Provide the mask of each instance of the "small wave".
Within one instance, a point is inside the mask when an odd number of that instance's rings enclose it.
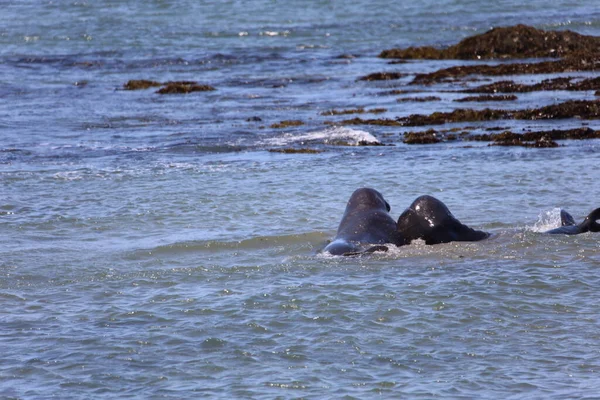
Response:
[[[561,208],[556,207],[550,210],[543,211],[538,215],[538,219],[534,225],[529,230],[536,232],[544,232],[561,226]]]
[[[268,139],[265,140],[265,144],[272,146],[285,146],[295,144],[319,144],[334,145],[357,146],[363,144],[380,144],[380,141],[370,133],[365,131],[344,127],[333,127],[328,129],[297,135],[288,133],[282,136]]]
[[[211,252],[213,253],[230,250],[257,250],[281,247],[282,246],[291,248],[304,247],[308,247],[316,249],[330,237],[322,232],[311,232],[309,233],[272,236],[259,236],[241,240],[228,241],[212,240],[187,241],[157,246],[150,249],[140,249],[135,252],[136,255],[159,254],[164,255],[191,252]]]

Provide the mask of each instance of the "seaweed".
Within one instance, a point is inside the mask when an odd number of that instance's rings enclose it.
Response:
[[[305,123],[299,120],[284,120],[277,123],[273,123],[270,127],[274,129],[280,129],[290,127],[305,125],[303,124]]]
[[[573,91],[596,90],[600,90],[600,77],[585,79],[579,81],[573,82],[575,78],[569,77],[557,77],[559,78],[545,79],[539,83],[528,85],[515,83],[514,81],[509,81],[505,80],[464,90],[461,92],[470,93],[523,93],[537,91],[545,91],[562,90]]]
[[[126,90],[140,90],[147,89],[151,87],[157,87],[163,85],[159,82],[158,82],[150,80],[129,80],[128,82],[123,85],[123,89]]]
[[[514,101],[519,98],[515,95],[482,95],[478,96],[469,96],[462,98],[454,100],[456,102],[476,102],[499,101]]]
[[[333,109],[333,110],[326,111],[321,113],[321,115],[325,116],[342,115],[357,114],[368,113],[373,113],[375,114],[387,112],[388,110],[384,108],[365,109],[363,108],[355,108],[357,109],[337,110]]]
[[[377,72],[379,73],[374,73],[358,78],[358,80],[363,81],[368,81],[389,80],[396,80],[401,78],[407,75],[407,74],[396,72]]]
[[[596,53],[600,52],[600,37],[583,35],[569,30],[559,31],[547,31],[520,24],[514,26],[494,28],[482,34],[472,36],[464,39],[458,43],[445,49],[438,49],[430,46],[418,47],[410,47],[406,49],[392,49],[381,52],[379,56],[383,58],[414,59],[458,59],[467,60],[490,59],[539,58],[547,57],[558,58],[568,56],[579,52]]]
[[[441,101],[441,98],[436,96],[423,96],[421,97],[411,97],[399,98],[398,97],[397,102],[422,102],[437,101]]]
[[[155,93],[162,94],[185,94],[193,92],[202,91],[213,91],[217,89],[209,85],[200,85],[195,82],[191,81],[174,81],[165,83],[163,87]]]
[[[301,148],[297,149],[293,148],[285,148],[281,149],[270,149],[267,151],[275,153],[292,154],[317,154],[322,153],[322,151],[313,149],[305,148]]]

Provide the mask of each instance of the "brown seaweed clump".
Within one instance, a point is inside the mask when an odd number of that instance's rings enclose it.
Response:
[[[588,119],[600,119],[600,100],[571,100],[565,102],[533,109],[513,110],[507,110],[486,108],[481,110],[471,109],[456,109],[450,112],[437,112],[427,115],[417,114],[391,119],[386,118],[380,119],[368,119],[356,118],[340,121],[344,125],[365,125],[388,126],[413,126],[438,125],[447,123],[492,121],[505,119],[510,120],[540,120],[573,118]]]
[[[407,144],[429,144],[438,143],[442,140],[437,136],[437,131],[431,129],[424,132],[407,132],[404,134],[404,138],[403,142]]]
[[[372,113],[377,114],[387,112],[388,110],[384,108],[377,108],[369,109],[359,108],[355,108],[357,109],[337,110],[333,109],[328,111],[323,112],[320,114],[324,116],[345,115],[353,114]]]
[[[441,101],[441,98],[436,96],[422,96],[420,97],[407,97],[399,98],[398,97],[397,102],[424,102],[437,101]]]
[[[416,59],[461,59],[465,60],[480,59],[512,59],[517,58],[564,57],[579,52],[600,53],[600,37],[583,35],[569,30],[561,31],[545,31],[529,26],[520,24],[515,26],[494,28],[482,34],[469,37],[464,39],[457,44],[445,49],[438,49],[431,47],[411,47],[407,49],[398,49],[384,50],[379,56],[383,58]]]
[[[459,102],[476,102],[499,101],[514,101],[519,98],[515,95],[481,95],[479,96],[469,96],[462,98],[454,100],[454,101]]]
[[[482,141],[500,141],[518,138],[526,142],[530,142],[542,140],[544,137],[553,140],[575,140],[596,139],[600,138],[600,131],[596,131],[588,127],[584,127],[578,128],[564,130],[531,131],[520,134],[517,134],[507,131],[500,134],[485,135],[471,135],[465,138],[465,140]]]
[[[269,149],[269,152],[277,153],[290,154],[317,154],[322,153],[322,151],[306,148],[301,148],[297,149],[293,148],[285,148],[281,149]]]
[[[539,74],[545,74],[560,73],[578,71],[595,71],[600,70],[600,53],[575,53],[557,61],[548,61],[528,63],[516,63],[493,65],[476,65],[456,66],[442,69],[429,73],[417,74],[410,84],[430,84],[440,82],[456,80],[471,75],[499,76],[508,75]]]
[[[397,72],[380,72],[378,73],[373,73],[359,78],[358,80],[365,81],[371,81],[392,80],[396,80],[406,76],[406,74]]]
[[[500,133],[486,134],[471,134],[467,131],[471,128],[456,128],[448,130],[439,130],[432,129],[422,132],[405,132],[403,142],[409,144],[424,144],[437,143],[443,141],[454,141],[458,140],[467,141],[490,142],[489,146],[518,146],[527,147],[546,148],[559,147],[555,140],[575,140],[596,139],[600,138],[600,131],[596,131],[588,127],[583,127],[565,130],[530,131],[522,133],[516,133],[506,130]]]
[[[303,124],[305,123],[299,120],[284,120],[280,122],[272,124],[270,128],[276,129],[280,129],[290,127],[305,125]]]
[[[213,91],[217,89],[209,85],[200,85],[195,82],[191,81],[174,81],[165,83],[163,87],[155,93],[162,94],[185,94],[193,92],[202,91]]]
[[[395,119],[382,118],[378,119],[364,119],[356,117],[351,119],[341,121],[340,123],[343,125],[367,125],[388,126],[402,126],[402,123]]]
[[[450,112],[435,112],[429,115],[414,114],[407,117],[397,118],[396,121],[404,126],[412,126],[433,125],[454,122],[474,122],[504,119],[531,120],[558,119],[574,118],[589,119],[600,119],[600,101],[596,100],[591,101],[581,100],[571,100],[559,104],[551,105],[535,109],[513,110],[502,110],[486,108],[482,110],[464,109],[457,109]]]
[[[126,90],[140,90],[147,89],[151,87],[157,87],[163,85],[159,82],[158,82],[150,80],[130,80],[122,86]]]
[[[461,92],[470,93],[522,93],[538,91],[553,91],[557,90],[574,91],[600,90],[600,77],[585,79],[574,82],[572,77],[557,77],[559,78],[546,79],[538,83],[529,85],[516,83],[512,81],[505,80],[464,90]]]
[[[512,132],[507,131],[500,134],[494,135],[493,139],[493,143],[489,144],[492,146],[520,146],[524,147],[545,148],[553,148],[559,146],[556,142],[546,135],[539,135],[534,141],[526,140],[528,138],[523,135],[516,134]]]

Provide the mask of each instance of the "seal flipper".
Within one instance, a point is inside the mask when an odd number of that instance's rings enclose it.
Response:
[[[569,226],[576,225],[576,223],[574,219],[571,214],[569,214],[566,210],[562,209],[560,211],[561,222],[561,226]]]
[[[345,255],[349,253],[353,253],[357,252],[360,253],[360,247],[349,241],[342,239],[335,239],[324,248],[322,252],[327,252],[333,255]]]
[[[389,247],[384,245],[377,245],[369,248],[363,251],[351,252],[344,253],[341,255],[346,256],[360,256],[366,254],[370,254],[378,251],[383,252],[387,252],[389,249]]]
[[[600,232],[600,223],[598,223],[598,220],[600,220],[600,208],[597,208],[590,213],[580,225],[582,229],[586,229],[585,232],[589,231],[592,232]]]
[[[583,222],[578,225],[568,225],[562,226],[558,228],[547,231],[546,233],[551,234],[560,234],[573,235],[588,232],[600,232],[600,223],[597,222],[600,218],[600,208],[597,208],[590,213],[584,220]],[[562,210],[561,212],[561,221],[562,219]]]

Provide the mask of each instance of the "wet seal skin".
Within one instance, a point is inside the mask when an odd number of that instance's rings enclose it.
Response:
[[[564,210],[561,210],[561,220],[562,226],[545,232],[549,234],[559,234],[574,235],[589,232],[600,232],[600,223],[597,221],[600,220],[600,208],[597,208],[590,213],[580,224],[576,224],[574,218],[569,213]]]
[[[418,239],[424,240],[427,245],[459,241],[479,241],[490,237],[489,233],[473,229],[463,224],[457,219],[452,214],[444,203],[432,196],[425,195],[417,198],[400,216],[397,223],[397,228],[399,235],[405,241],[401,244],[410,244],[411,241]]]
[[[389,213],[391,208],[380,192],[371,188],[360,188],[355,190],[348,201],[345,211],[333,241],[324,248],[323,252],[335,255],[356,255],[378,251],[387,251],[385,244],[403,242],[396,229],[396,223]]]

